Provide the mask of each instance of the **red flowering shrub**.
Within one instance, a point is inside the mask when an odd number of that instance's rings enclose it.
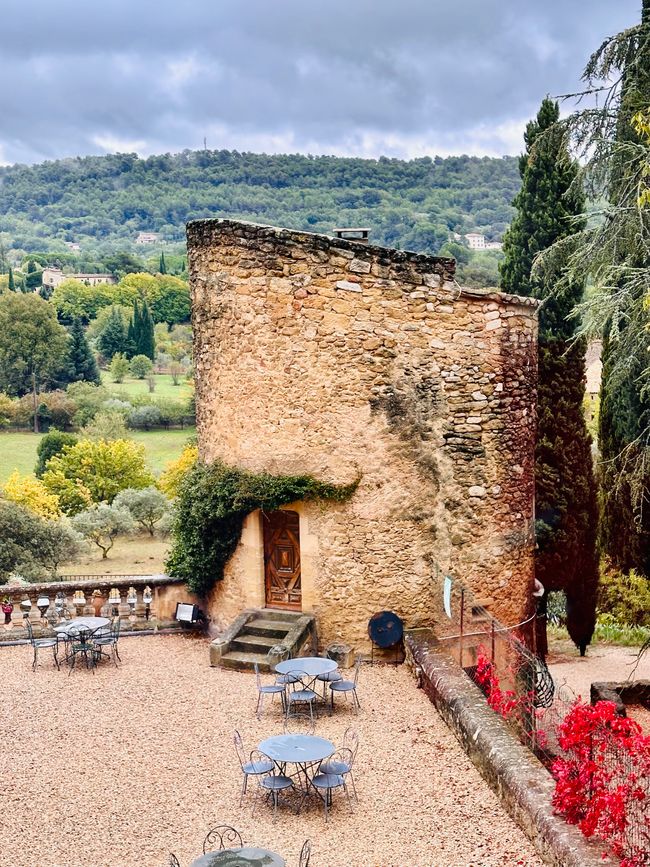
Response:
[[[639,725],[631,719],[617,716],[615,703],[602,701],[593,706],[577,701],[559,726],[558,743],[567,756],[555,759],[552,769],[556,784],[553,800],[554,807],[572,824],[576,824],[587,837],[594,835],[608,842],[615,854],[622,859],[621,867],[639,867],[650,864],[650,767],[650,737],[644,736]]]
[[[530,696],[518,694],[512,690],[503,690],[494,664],[490,662],[483,651],[478,652],[475,675],[476,681],[486,695],[489,706],[505,719],[509,719],[530,707]]]

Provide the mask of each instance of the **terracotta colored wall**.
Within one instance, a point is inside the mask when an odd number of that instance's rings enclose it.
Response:
[[[188,237],[193,309],[199,445],[203,458],[280,474],[307,473],[331,482],[346,483],[361,475],[358,492],[344,505],[299,503],[303,577],[303,608],[317,613],[322,642],[343,638],[361,647],[369,618],[377,609],[392,608],[411,626],[434,625],[441,614],[441,578],[447,571],[464,582],[504,623],[517,621],[527,605],[533,574],[533,457],[535,426],[536,358],[536,302],[488,291],[462,289],[453,282],[455,261],[411,254],[308,234],[212,219],[189,224]],[[260,517],[251,515],[241,545],[210,600],[210,612],[221,626],[245,607],[264,604]]]

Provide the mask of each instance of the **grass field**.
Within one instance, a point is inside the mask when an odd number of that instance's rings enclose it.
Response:
[[[102,559],[102,553],[96,545],[89,543],[85,552],[75,562],[62,565],[59,571],[62,576],[83,574],[94,575],[110,574],[115,575],[127,574],[146,575],[163,573],[165,560],[169,549],[169,540],[156,536],[151,538],[147,532],[130,536],[117,538],[106,559]]]
[[[192,393],[192,385],[184,377],[180,378],[178,386],[174,386],[171,375],[167,374],[155,374],[155,389],[151,397],[172,398],[178,400],[188,400]],[[113,393],[123,399],[127,400],[131,397],[148,395],[150,394],[147,381],[126,377],[122,383],[114,383],[109,373],[105,371],[102,375],[102,384]]]
[[[159,474],[168,462],[178,457],[188,439],[196,433],[193,427],[184,429],[156,430],[147,432],[141,431],[130,432],[130,436],[136,441],[145,445],[148,466],[155,474]],[[36,452],[40,435],[24,432],[2,432],[0,436],[0,485],[4,482],[16,468],[22,474],[32,473],[36,462]]]

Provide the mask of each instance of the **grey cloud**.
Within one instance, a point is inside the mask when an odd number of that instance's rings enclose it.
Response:
[[[74,0],[20,2],[4,0],[0,80],[6,84],[0,92],[0,161],[31,161],[136,144],[144,153],[195,147],[209,134],[209,146],[346,152],[411,154],[426,151],[510,152],[519,149],[524,122],[533,114],[543,96],[577,89],[584,60],[604,37],[637,21],[639,0],[572,2],[525,0],[461,0],[455,3],[439,0],[339,0],[317,5],[299,0],[247,0],[207,0],[91,3]]]

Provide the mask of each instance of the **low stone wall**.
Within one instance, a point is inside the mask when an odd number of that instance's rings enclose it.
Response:
[[[554,815],[552,804],[553,778],[531,753],[516,738],[502,719],[487,705],[484,695],[450,657],[442,651],[431,630],[423,629],[408,633],[406,639],[407,664],[412,668],[420,686],[427,694],[444,720],[454,733],[481,774],[498,796],[508,812],[531,840],[545,863],[559,867],[593,867],[617,863],[609,858],[603,858],[604,844],[589,842],[576,827],[568,825],[561,817]]]
[[[11,612],[4,612],[0,618],[0,643],[25,640],[28,636],[23,620],[28,617],[36,635],[49,631],[61,620],[77,616],[121,616],[124,630],[129,631],[180,627],[174,619],[177,601],[199,604],[199,600],[186,590],[183,580],[164,575],[99,576],[80,576],[55,582],[28,584],[8,584],[0,586],[0,601],[14,606]]]

